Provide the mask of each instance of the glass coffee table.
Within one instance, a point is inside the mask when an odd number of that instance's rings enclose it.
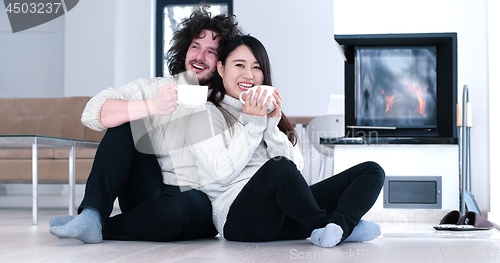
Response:
[[[32,204],[33,214],[33,225],[37,225],[38,203],[38,149],[69,149],[69,173],[68,177],[69,187],[69,215],[74,215],[75,213],[75,149],[97,149],[99,142],[70,139],[35,135],[0,135],[0,149],[32,149],[32,186],[33,206]]]

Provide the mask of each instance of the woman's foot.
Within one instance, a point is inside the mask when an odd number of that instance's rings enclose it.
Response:
[[[358,224],[353,230],[350,236],[345,239],[344,242],[355,242],[368,241],[372,240],[381,235],[380,225],[376,223],[371,221],[361,220]]]
[[[341,227],[333,223],[329,223],[323,228],[316,229],[312,232],[311,237],[312,243],[318,246],[326,248],[328,247],[332,247],[338,244],[340,241],[342,237],[343,233],[343,231]]]

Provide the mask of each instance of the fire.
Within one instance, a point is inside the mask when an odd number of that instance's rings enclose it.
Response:
[[[387,112],[392,108],[394,101],[394,99],[397,93],[395,93],[391,96],[386,96],[385,99],[385,105],[386,107],[385,112]],[[382,94],[385,94],[384,90],[382,90]]]
[[[409,91],[410,92],[416,95],[417,101],[417,107],[414,111],[414,113],[419,114],[420,114],[420,116],[426,117],[425,108],[426,110],[426,104],[425,95],[427,91],[427,87],[419,87],[414,83],[409,83],[407,79],[405,77],[405,81],[406,87]],[[381,93],[384,95],[385,103],[385,112],[388,112],[393,108],[397,92],[390,96],[386,95],[385,90],[384,92],[383,88]],[[403,96],[405,93],[404,91]]]
[[[426,116],[425,111],[426,104],[424,99],[422,95],[424,93],[425,89],[421,88],[417,88],[414,84],[413,87],[417,95],[419,105],[418,109],[415,110],[415,112],[417,112],[421,115],[425,117]]]
[[[419,108],[415,109],[415,113],[419,113],[421,116],[426,117],[425,109],[426,107],[426,103],[423,95],[426,93],[427,87],[421,88],[422,87],[417,87],[415,83],[412,83],[407,86],[412,89],[412,91],[416,94],[418,102],[418,107]],[[406,78],[405,79],[405,80],[408,85],[408,82]]]

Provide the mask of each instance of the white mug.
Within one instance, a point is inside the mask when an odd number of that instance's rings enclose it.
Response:
[[[253,86],[252,88],[242,92],[239,96],[239,99],[244,106],[245,102],[242,98],[242,94],[247,94],[252,90],[253,90],[253,94],[251,100],[252,101],[256,92],[257,88],[260,87],[261,89],[260,93],[257,98],[257,100],[258,100],[264,91],[267,90],[267,93],[265,98],[263,104],[264,105],[268,98],[271,97],[270,103],[268,106],[267,113],[268,113],[272,112],[275,108],[273,101],[275,101],[275,99],[273,95],[274,91],[274,87],[266,85],[261,85],[257,86]]]
[[[206,104],[208,92],[208,86],[194,85],[179,85],[175,88],[179,94],[177,96],[178,98],[176,102],[181,105],[188,108],[195,108],[204,106]]]

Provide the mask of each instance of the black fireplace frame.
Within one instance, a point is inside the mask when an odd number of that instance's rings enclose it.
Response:
[[[414,143],[447,143],[454,144],[458,143],[456,123],[457,83],[457,33],[415,33],[413,34],[372,34],[350,35],[334,35],[335,39],[342,48],[346,59],[345,64],[345,124],[346,126],[345,131],[346,137],[364,137],[366,142],[373,140],[391,141],[391,139],[410,140]],[[436,62],[436,84],[437,88],[436,92],[437,102],[437,123],[436,128],[432,129],[419,128],[413,129],[378,129],[377,127],[349,128],[357,125],[355,111],[355,47],[363,47],[371,47],[431,46],[436,46],[436,51],[437,55]],[[371,138],[374,134],[378,138]],[[451,100],[448,96],[452,96]]]

